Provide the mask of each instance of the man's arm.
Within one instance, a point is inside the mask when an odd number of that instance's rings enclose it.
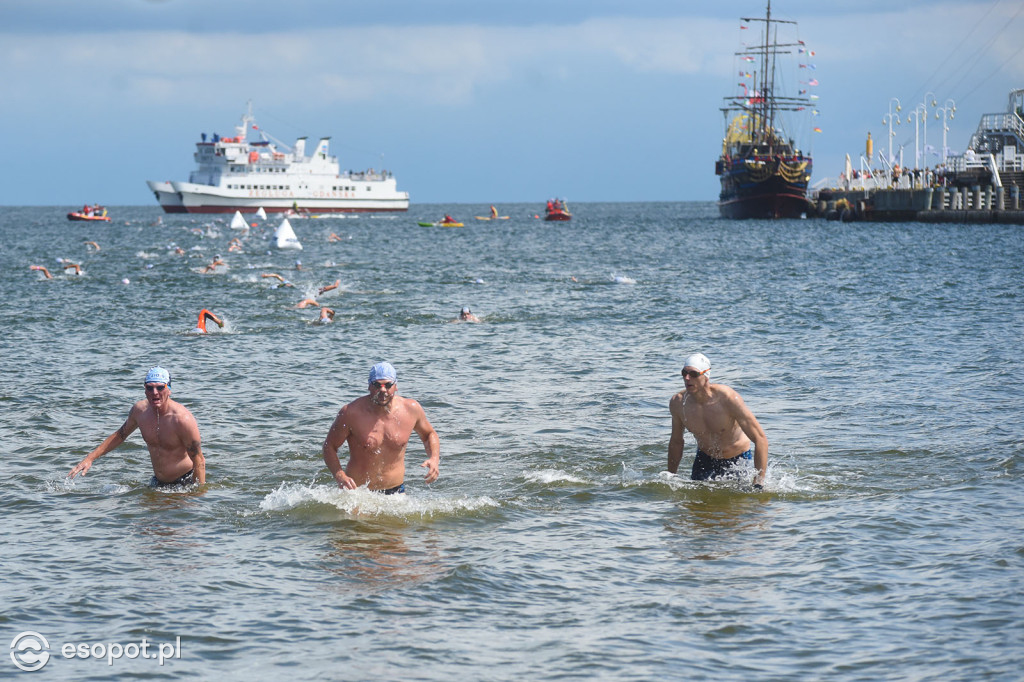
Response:
[[[428,468],[424,481],[429,484],[437,480],[439,476],[440,448],[439,437],[427,418],[423,409],[417,401],[410,401],[414,404],[414,408],[418,413],[414,429],[421,439],[428,457],[420,466]]]
[[[69,471],[68,476],[73,479],[80,474],[84,477],[95,460],[118,447],[138,426],[135,416],[135,408],[133,405],[125,422],[113,433]]]
[[[765,434],[758,421],[739,395],[734,392],[734,399],[730,401],[730,411],[743,432],[755,444],[754,463],[757,471],[753,482],[755,486],[763,487],[767,470],[768,456],[768,442]]]
[[[684,442],[683,433],[684,429],[682,419],[677,413],[678,409],[681,409],[677,395],[672,398],[669,405],[672,421],[672,427],[668,450],[667,470],[671,473],[676,474],[682,458]]]
[[[190,412],[186,412],[186,418],[181,420],[181,436],[182,440],[185,444],[186,453],[191,458],[196,481],[201,484],[205,484],[206,480],[205,467],[205,458],[202,452],[201,445],[201,438],[197,422],[194,417]]]
[[[351,432],[346,422],[346,406],[340,410],[329,431],[322,447],[322,455],[326,465],[340,488],[354,489],[357,487],[354,480],[347,476],[342,467],[338,454],[338,449],[348,438]]]

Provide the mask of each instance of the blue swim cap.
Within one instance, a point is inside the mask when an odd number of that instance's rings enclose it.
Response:
[[[170,374],[167,370],[156,365],[147,372],[144,383],[161,383],[169,385],[171,382]]]
[[[395,369],[389,362],[381,362],[374,365],[370,370],[368,383],[372,383],[379,380],[388,380],[397,381],[397,374]]]

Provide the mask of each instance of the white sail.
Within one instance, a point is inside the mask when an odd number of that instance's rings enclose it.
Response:
[[[277,249],[289,249],[302,250],[302,246],[298,239],[286,217],[274,233]]]
[[[258,217],[259,217],[263,220],[266,220],[267,216],[267,215],[263,207],[261,206],[256,213]]]
[[[247,229],[248,225],[243,217],[240,212],[236,210],[231,222],[230,227],[233,229]]]

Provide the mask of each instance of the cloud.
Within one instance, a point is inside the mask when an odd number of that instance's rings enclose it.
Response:
[[[244,99],[258,90],[320,98],[325,104],[393,98],[438,104],[465,103],[482,87],[497,86],[523,72],[540,70],[569,79],[600,63],[637,72],[693,73],[705,67],[717,50],[704,36],[716,34],[705,22],[597,19],[570,26],[496,27],[490,26],[445,26],[332,28],[259,34],[146,31],[95,33],[84,35],[5,35],[0,53],[0,68],[11,75],[7,96],[26,105],[46,91],[60,97],[86,88],[94,101],[169,103],[190,98]]]

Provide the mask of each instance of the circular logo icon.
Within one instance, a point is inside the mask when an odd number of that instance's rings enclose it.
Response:
[[[50,658],[48,642],[44,636],[34,631],[26,631],[16,635],[11,644],[11,658],[16,667],[23,671],[35,671],[44,667]]]

